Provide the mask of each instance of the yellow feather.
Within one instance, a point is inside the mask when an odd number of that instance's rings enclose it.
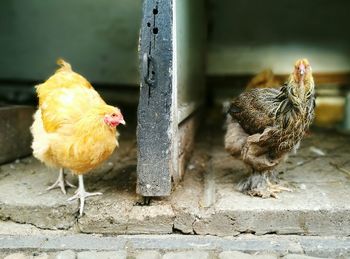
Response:
[[[115,113],[119,115],[120,111],[118,108],[107,105],[84,77],[72,71],[70,64],[61,59],[57,61],[61,67],[45,82],[36,87],[39,100],[39,107],[37,112],[31,129],[34,137],[33,144],[33,155],[48,165],[67,168],[78,174],[86,173],[97,166],[111,155],[117,145],[116,135],[116,129],[108,126],[104,121],[104,116]]]

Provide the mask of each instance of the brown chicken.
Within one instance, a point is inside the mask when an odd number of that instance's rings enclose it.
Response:
[[[34,120],[31,130],[33,137],[32,147],[34,156],[50,167],[60,168],[59,178],[48,190],[58,187],[65,193],[65,183],[69,186],[74,186],[65,180],[64,168],[70,169],[73,173],[78,175],[79,179],[79,187],[74,196],[68,200],[80,199],[80,216],[83,212],[85,198],[91,196],[103,194],[101,193],[90,193],[85,191],[83,179],[83,175],[95,168],[108,158],[118,145],[116,127],[120,124],[126,124],[119,109],[115,107],[107,105],[84,77],[72,71],[71,65],[60,59],[57,63],[62,67],[45,82],[36,86],[37,93],[39,98],[39,106],[37,111],[34,116]]]
[[[309,127],[312,122],[314,117],[315,97],[314,82],[310,65],[307,59],[300,59],[295,64],[294,70],[284,85],[278,89],[272,88],[259,88],[250,90],[243,93],[232,101],[228,111],[227,120],[227,131],[225,137],[225,148],[232,156],[240,156],[243,161],[252,168],[252,174],[238,185],[238,189],[243,192],[253,196],[268,197],[276,197],[276,193],[289,189],[277,184],[274,169],[281,161],[285,160],[290,152],[296,151],[305,132]]]

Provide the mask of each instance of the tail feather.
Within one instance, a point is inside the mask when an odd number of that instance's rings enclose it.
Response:
[[[60,70],[72,71],[71,65],[67,62],[61,58],[60,57],[57,61],[57,65],[61,66],[60,67],[59,71]]]

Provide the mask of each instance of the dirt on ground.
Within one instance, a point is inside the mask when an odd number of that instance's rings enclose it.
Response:
[[[120,147],[106,163],[85,177],[85,185],[88,191],[101,191],[104,195],[87,199],[84,217],[78,217],[78,202],[67,202],[67,198],[74,194],[74,189],[68,189],[68,195],[63,195],[58,188],[47,193],[45,189],[55,181],[58,174],[57,170],[49,169],[32,157],[25,158],[0,166],[0,219],[7,224],[0,228],[0,234],[22,233],[35,234],[41,231],[50,231],[54,234],[70,233],[121,234],[169,234],[176,233],[205,235],[230,236],[251,233],[258,235],[270,233],[312,235],[333,235],[346,236],[350,235],[350,205],[345,197],[350,197],[350,144],[350,137],[333,130],[311,129],[304,139],[298,152],[278,167],[279,177],[294,191],[280,193],[277,198],[262,199],[237,192],[236,185],[251,170],[239,160],[226,153],[223,147],[223,117],[219,111],[207,112],[206,122],[199,127],[196,144],[183,181],[173,188],[172,196],[153,198],[149,206],[140,206],[141,197],[136,194],[136,142],[134,125],[122,130],[120,138]],[[77,184],[77,177],[69,175],[71,181]],[[21,228],[10,224],[22,224]]]

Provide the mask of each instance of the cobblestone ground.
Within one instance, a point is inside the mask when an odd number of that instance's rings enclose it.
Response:
[[[297,254],[289,254],[282,256],[277,256],[276,254],[268,253],[255,254],[253,255],[236,251],[213,252],[201,251],[187,251],[165,252],[151,250],[147,251],[138,251],[130,252],[125,250],[119,251],[85,251],[79,252],[71,250],[66,250],[58,252],[41,253],[39,252],[29,252],[6,253],[0,254],[1,258],[8,259],[135,259],[200,259],[275,259],[279,258],[288,259],[305,259],[320,258]],[[348,257],[336,257],[339,258],[350,258]]]

